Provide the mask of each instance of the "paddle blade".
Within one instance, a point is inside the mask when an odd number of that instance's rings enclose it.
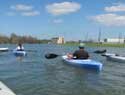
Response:
[[[106,52],[106,49],[102,50],[98,50],[94,51],[94,53],[101,54]]]
[[[52,54],[47,54],[46,53],[45,58],[50,59],[52,59],[58,57],[60,55],[54,54],[50,53]]]

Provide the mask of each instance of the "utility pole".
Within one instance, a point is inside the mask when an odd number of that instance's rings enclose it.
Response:
[[[101,28],[99,28],[98,40],[98,43],[100,43],[101,39]]]
[[[123,37],[121,37],[122,35],[121,31],[119,34],[119,44],[121,42],[121,38]]]
[[[85,41],[88,42],[88,31],[85,35]]]

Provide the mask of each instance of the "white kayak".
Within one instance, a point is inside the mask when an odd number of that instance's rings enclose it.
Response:
[[[119,62],[125,62],[125,56],[123,56],[111,55],[112,56],[107,56],[107,60],[109,60]]]
[[[103,54],[101,55],[103,56],[107,56],[105,57],[111,56],[115,56],[117,54],[113,53],[105,53]]]
[[[0,81],[0,95],[17,95],[3,83]]]
[[[64,61],[65,62],[68,64],[69,64],[80,67],[85,68],[91,69],[95,69],[101,71],[102,69],[102,65],[103,67],[102,63],[89,59],[67,59],[69,58],[65,55],[66,56],[62,56],[62,58]]]
[[[8,48],[0,48],[0,52],[5,52],[9,50]]]
[[[26,51],[13,50],[14,55],[17,56],[26,56],[27,52],[26,54]]]

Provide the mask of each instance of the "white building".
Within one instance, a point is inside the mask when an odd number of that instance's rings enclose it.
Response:
[[[105,40],[104,38],[104,42],[111,43],[125,43],[125,39],[112,38],[106,38]]]
[[[65,42],[63,37],[56,37],[51,39],[52,43],[57,44],[64,44]]]
[[[59,37],[57,41],[57,44],[64,44],[64,38],[63,37]]]

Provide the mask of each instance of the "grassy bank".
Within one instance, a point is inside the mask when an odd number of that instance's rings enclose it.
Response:
[[[125,44],[115,43],[116,44],[112,43],[101,43],[103,44],[97,43],[87,43],[84,45],[91,47],[121,47],[121,48],[125,47]],[[80,44],[78,43],[67,43],[63,45],[67,46],[78,46]]]

